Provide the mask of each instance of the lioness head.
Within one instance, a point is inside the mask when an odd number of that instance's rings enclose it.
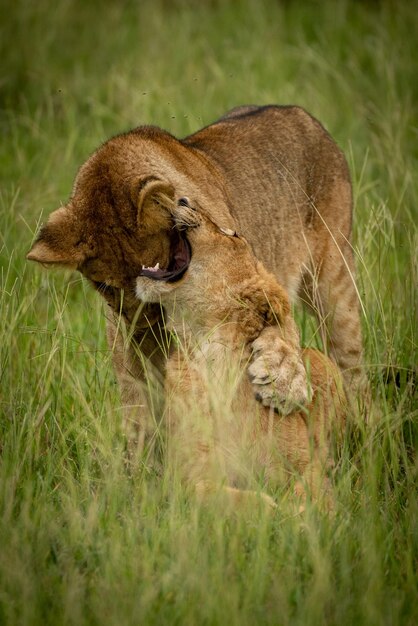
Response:
[[[186,196],[165,207],[171,218],[170,232],[175,233],[182,244],[178,246],[175,257],[180,268],[174,272],[167,270],[159,261],[152,267],[143,266],[136,280],[136,295],[142,302],[169,302],[173,297],[186,299],[193,294],[191,300],[196,300],[196,293],[219,288],[220,284],[224,282],[231,284],[239,282],[240,276],[247,271],[249,263],[254,271],[254,262],[249,253],[248,244],[232,230],[217,224],[197,206],[192,204]]]
[[[42,228],[27,258],[46,265],[59,265],[79,270],[115,308],[120,307],[120,291],[124,289],[124,301],[135,301],[135,280],[144,267],[155,268],[158,262],[166,281],[179,279],[185,270],[190,255],[188,244],[180,229],[174,228],[169,208],[176,205],[181,197],[187,195],[198,200],[208,210],[229,215],[222,191],[206,164],[196,159],[182,143],[164,131],[151,127],[143,127],[112,139],[98,149],[79,170],[69,202],[51,214],[47,222]],[[212,183],[205,186],[204,181]]]

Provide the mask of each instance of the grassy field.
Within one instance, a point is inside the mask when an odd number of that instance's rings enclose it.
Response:
[[[418,61],[416,50],[418,15],[413,2],[348,2],[201,1],[109,2],[0,0],[1,101],[0,190],[0,625],[156,624],[387,625],[417,624],[417,557],[416,440],[417,398],[410,374],[417,365]],[[290,516],[284,506],[274,518],[228,518],[213,509],[200,510],[164,476],[159,478],[146,464],[129,473],[125,468],[118,393],[105,340],[103,306],[79,275],[45,271],[24,261],[41,220],[68,197],[76,170],[96,146],[110,136],[143,123],[153,123],[184,136],[240,103],[301,104],[324,123],[348,156],[355,192],[355,247],[362,300],[366,363],[372,386],[376,419],[355,427],[346,439],[335,480],[336,512],[332,519],[309,507],[303,519]],[[315,332],[311,320],[299,315],[304,342]],[[385,384],[382,368],[397,368],[398,382]]]

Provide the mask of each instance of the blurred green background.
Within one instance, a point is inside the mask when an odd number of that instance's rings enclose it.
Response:
[[[416,624],[416,435],[417,399],[413,379],[417,358],[418,58],[417,54],[418,12],[414,2],[257,0],[53,1],[0,0],[0,511],[0,624],[201,624],[412,624]],[[102,303],[77,274],[41,270],[24,259],[41,221],[68,198],[77,169],[96,147],[112,135],[142,124],[156,124],[181,137],[212,121],[231,107],[245,103],[299,104],[320,119],[345,152],[351,169],[355,196],[354,241],[362,303],[366,366],[372,385],[375,419],[366,413],[344,444],[335,485],[337,508],[333,520],[309,510],[303,521],[286,515],[286,506],[275,521],[226,520],[213,511],[203,513],[189,503],[180,489],[171,493],[167,476],[157,477],[145,462],[134,474],[126,471],[119,422],[119,397],[106,344]],[[298,312],[303,339],[307,342],[315,331],[311,321]],[[383,369],[396,370],[398,384],[384,384]]]

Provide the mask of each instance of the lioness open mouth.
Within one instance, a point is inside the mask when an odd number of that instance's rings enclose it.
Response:
[[[174,282],[180,279],[184,274],[188,268],[191,260],[191,246],[184,233],[177,230],[173,230],[170,251],[170,260],[166,269],[161,269],[158,261],[154,267],[143,266],[139,275],[156,280],[170,282]]]

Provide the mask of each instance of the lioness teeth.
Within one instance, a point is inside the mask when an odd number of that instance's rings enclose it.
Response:
[[[142,266],[142,270],[153,271],[158,271],[160,268],[159,263],[158,261],[154,267],[147,267],[143,265]]]

